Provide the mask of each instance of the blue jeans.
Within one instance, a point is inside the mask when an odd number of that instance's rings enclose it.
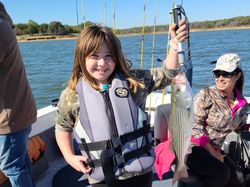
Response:
[[[12,187],[34,187],[35,185],[32,175],[31,170],[31,163],[28,155],[27,148],[27,144],[30,132],[31,132],[31,127],[30,127],[15,133],[10,134],[0,135],[0,168],[10,180]]]

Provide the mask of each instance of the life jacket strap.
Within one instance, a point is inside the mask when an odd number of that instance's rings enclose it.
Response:
[[[92,159],[91,158],[90,152],[87,145],[86,140],[83,138],[81,138],[81,141],[82,143],[80,147],[81,150],[85,150],[86,153],[88,157],[86,164],[90,166],[93,166],[94,164]]]
[[[153,140],[152,142],[141,147],[135,150],[128,152],[123,155],[118,154],[110,157],[112,161],[114,166],[121,168],[123,167],[125,163],[129,161],[129,160],[137,157],[138,158],[143,155],[148,153],[152,148],[153,144]],[[90,167],[94,168],[97,167],[101,167],[101,160],[99,159],[94,159],[90,160],[90,158],[87,163]]]
[[[113,164],[118,167],[123,167],[124,163],[133,158],[139,157],[143,155],[144,154],[148,154],[152,147],[153,143],[153,141],[149,142],[148,135],[150,132],[150,125],[145,123],[147,122],[145,120],[144,126],[132,132],[122,135],[118,137],[114,137],[108,140],[99,141],[95,142],[87,143],[84,139],[80,139],[82,140],[82,144],[78,144],[80,149],[85,151],[88,157],[88,159],[87,164],[91,167],[100,167],[101,163],[100,159],[92,159],[90,155],[90,151],[96,151],[109,150],[109,154],[111,159],[113,160]],[[146,142],[146,145],[142,146],[141,147],[137,149],[124,154],[123,156],[121,153],[121,146],[128,142],[142,137],[144,137]]]
[[[86,142],[82,140],[82,144],[78,144],[80,149],[85,151],[86,152],[92,151],[96,151],[108,149],[112,148],[115,149],[128,142],[144,136],[147,137],[147,134],[150,133],[150,125],[144,125],[143,127],[136,130],[132,132],[122,135],[118,137],[114,137],[108,140],[99,141],[95,142],[87,143]]]
[[[114,165],[120,168],[124,166],[123,165],[131,159],[138,157],[136,158],[138,158],[143,155],[146,154],[152,149],[153,141],[152,142],[141,147],[137,149],[124,154],[125,155],[116,155],[112,157]]]

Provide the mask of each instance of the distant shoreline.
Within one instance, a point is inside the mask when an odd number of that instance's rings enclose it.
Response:
[[[75,40],[78,38],[78,34],[73,34],[69,35],[64,35],[66,36],[60,35],[61,36],[55,35],[31,35],[33,36],[27,35],[17,36],[17,41],[20,42],[27,42],[42,41],[59,40]],[[209,31],[226,30],[233,30],[246,29],[250,29],[250,26],[246,26],[248,27],[225,27],[221,28],[205,29],[191,29],[190,32],[204,32]],[[120,35],[117,36],[121,37],[137,35],[141,35],[141,33],[130,33],[132,34]],[[166,33],[168,32],[158,32],[155,34],[161,34]],[[151,33],[145,33],[148,34],[153,34]]]

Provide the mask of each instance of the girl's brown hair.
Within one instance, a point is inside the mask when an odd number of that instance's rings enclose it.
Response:
[[[125,57],[122,50],[120,41],[119,40],[108,27],[104,26],[95,25],[87,27],[83,30],[79,36],[75,50],[73,70],[72,71],[70,79],[68,83],[68,87],[73,90],[75,89],[76,85],[80,78],[84,78],[85,80],[89,82],[92,87],[97,90],[99,89],[97,83],[91,76],[88,72],[86,68],[85,61],[86,57],[95,53],[100,49],[103,43],[106,43],[111,53],[112,58],[115,64],[115,69],[112,76],[116,73],[120,73],[124,75],[129,83],[130,89],[131,91],[136,92],[138,87],[143,87],[143,84],[134,78],[129,72]]]

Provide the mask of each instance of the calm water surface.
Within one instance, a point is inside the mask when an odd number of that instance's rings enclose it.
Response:
[[[74,40],[63,40],[61,41],[39,41],[19,43],[29,81],[31,85],[36,101],[38,108],[41,108],[49,105],[52,99],[59,98],[61,92],[65,87],[67,80],[69,79],[73,64],[73,58],[76,41]],[[215,60],[222,54],[231,52],[238,53],[241,57],[241,65],[244,70],[245,76],[244,96],[250,96],[250,72],[248,71],[250,68],[250,30],[244,30],[211,31],[207,32],[195,32],[191,33],[191,50],[193,66],[193,89],[195,93],[200,89],[206,86],[213,84],[214,80],[211,71],[215,65],[210,65],[208,62]],[[129,36],[127,37],[120,37],[124,52],[127,58],[133,62],[133,67],[138,68],[140,67],[141,36]],[[156,58],[164,59],[165,57],[167,45],[167,34],[156,35],[155,45],[154,60],[155,66],[161,66],[161,63],[157,62]],[[148,69],[151,65],[152,51],[152,35],[146,35],[145,38],[144,68]]]

